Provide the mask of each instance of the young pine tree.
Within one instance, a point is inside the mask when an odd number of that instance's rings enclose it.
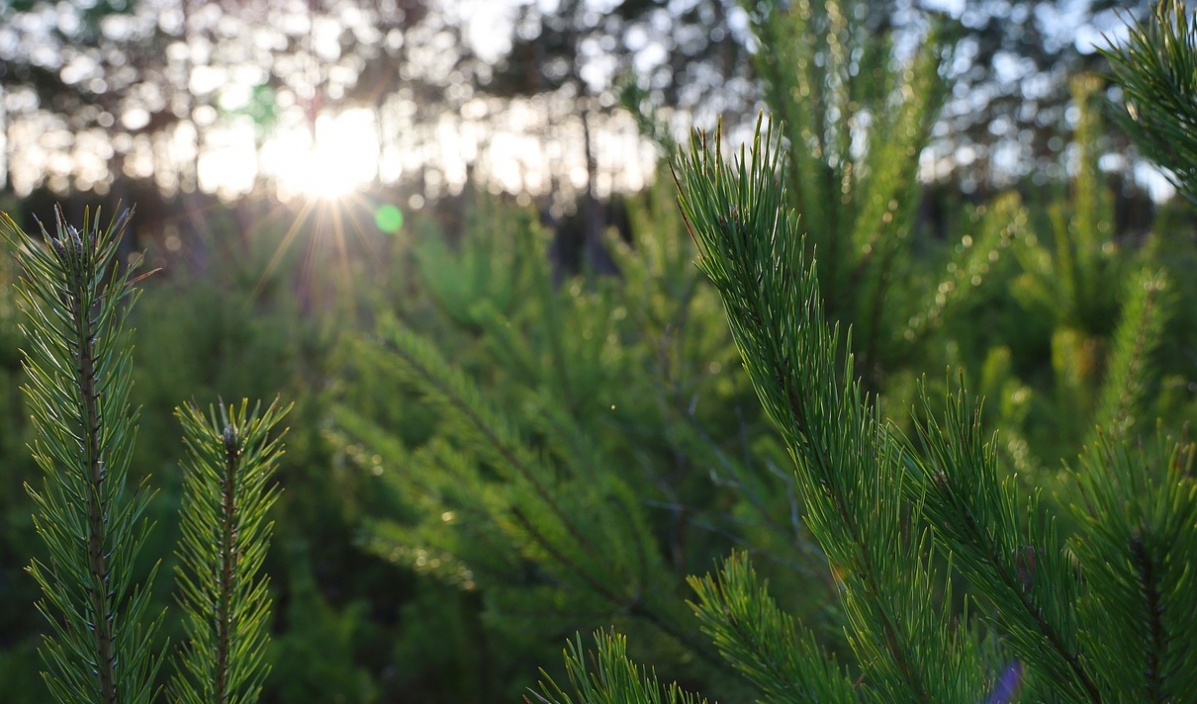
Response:
[[[1071,474],[1079,490],[1070,509],[1076,529],[1064,537],[1038,494],[1022,495],[1013,477],[1003,476],[993,445],[982,438],[979,407],[960,389],[939,414],[925,405],[913,442],[882,423],[855,378],[852,357],[837,365],[840,330],[823,319],[816,263],[806,256],[797,221],[777,180],[780,164],[773,134],[759,135],[750,152],[729,165],[700,138],[678,167],[682,206],[701,249],[699,265],[718,287],[747,369],[766,409],[787,440],[804,495],[804,514],[839,585],[853,665],[842,667],[818,648],[807,631],[778,609],[741,554],[727,559],[716,575],[696,580],[694,611],[721,652],[769,701],[986,702],[1037,701],[1190,701],[1197,685],[1197,604],[1189,571],[1197,556],[1197,484],[1193,476],[1194,445],[1158,433],[1154,441],[1131,438],[1116,391],[1104,392],[1098,417],[1110,426],[1096,431]],[[1190,79],[1197,61],[1197,37],[1178,3],[1170,16],[1161,4],[1152,29],[1134,31],[1129,50],[1111,55],[1140,125],[1131,134],[1142,141],[1183,133],[1184,110],[1167,112],[1150,91]],[[579,642],[566,652],[572,696],[552,681],[542,686],[544,702],[623,702],[698,701],[674,687],[665,690],[628,661],[621,637],[600,632],[593,666],[585,666]],[[1181,149],[1169,164],[1182,192],[1194,186],[1188,176],[1197,164]],[[967,594],[964,611],[951,611],[951,589],[958,580]],[[1113,365],[1110,372],[1124,381],[1138,376],[1124,365]],[[1134,343],[1129,333],[1118,347]]]
[[[1079,489],[1070,510],[1074,532],[1062,536],[1048,502],[1022,492],[983,437],[979,405],[959,387],[937,413],[924,394],[913,440],[902,435],[883,419],[857,379],[852,354],[839,362],[838,350],[851,349],[850,332],[827,322],[820,297],[820,280],[786,193],[778,134],[758,128],[757,140],[729,164],[718,141],[697,137],[677,167],[681,206],[700,250],[698,264],[720,293],[737,346],[766,412],[780,430],[794,461],[805,522],[820,547],[837,588],[850,660],[841,664],[777,606],[742,554],[732,555],[714,575],[692,581],[696,617],[723,656],[769,701],[972,702],[1049,701],[1078,702],[1189,701],[1197,684],[1197,641],[1190,630],[1197,614],[1189,567],[1197,557],[1197,484],[1192,475],[1193,445],[1164,435],[1137,442],[1117,424],[1096,436],[1071,473]],[[698,701],[674,688],[664,690],[628,660],[620,636],[599,632],[597,659],[587,668],[579,643],[566,652],[572,695],[551,681],[542,686],[542,702],[621,702]],[[964,593],[963,610],[952,594]]]
[[[81,230],[63,221],[60,211],[55,234],[43,231],[43,243],[27,238],[7,215],[0,214],[0,227],[24,270],[18,288],[24,307],[26,394],[36,436],[31,449],[44,477],[40,487],[27,487],[38,511],[33,520],[46,548],[45,557],[33,560],[28,570],[43,591],[37,607],[52,626],[40,651],[47,668],[43,675],[52,699],[60,704],[149,704],[159,697],[158,677],[166,647],[156,636],[165,615],[149,613],[149,594],[157,566],[138,584],[137,563],[150,526],[144,515],[154,493],[145,479],[134,482],[130,466],[138,416],[128,401],[131,379],[131,346],[124,322],[137,295],[133,270],[116,261],[117,245],[130,218],[127,210],[104,226],[86,215]],[[188,642],[180,653],[169,699],[180,704],[249,704],[255,700],[265,671],[264,652],[270,605],[265,580],[257,577],[271,532],[265,517],[276,493],[267,486],[282,447],[268,436],[284,412],[275,405],[260,413],[244,404],[205,416],[193,407],[178,409],[190,458],[185,475],[178,574]]]
[[[821,556],[798,517],[801,498],[776,436],[760,425],[743,389],[713,294],[691,267],[695,243],[681,233],[658,190],[652,198],[652,217],[637,220],[635,249],[619,259],[623,280],[552,285],[541,244],[527,219],[479,207],[456,251],[431,232],[415,250],[419,281],[440,316],[406,316],[354,350],[354,372],[362,376],[357,395],[338,408],[335,438],[347,458],[387,486],[388,512],[367,524],[368,545],[378,554],[481,596],[488,638],[475,641],[511,643],[476,656],[496,671],[511,672],[511,658],[583,626],[617,623],[641,650],[660,653],[660,663],[702,662],[690,681],[711,682],[710,651],[677,598],[687,576],[732,544],[750,546],[789,610],[805,612],[813,630],[837,632],[841,624],[820,604],[832,598],[840,580],[821,571]],[[973,302],[1001,277],[1006,252],[1027,230],[1028,216],[1016,196],[1004,196],[969,213],[958,239],[919,238],[916,215],[922,195],[915,167],[943,94],[943,47],[930,36],[907,65],[895,60],[890,44],[872,35],[865,2],[765,3],[751,5],[760,71],[786,134],[788,191],[783,205],[803,212],[804,256],[819,255],[818,276],[825,319],[854,327],[835,343],[857,353],[865,392],[882,394],[899,375],[912,388],[919,372],[938,367],[951,346],[973,347],[981,324],[967,320]],[[1128,338],[1127,368],[1139,363],[1153,337]],[[994,362],[984,376],[1014,383]],[[1076,386],[1087,394],[1098,384],[1087,376]],[[402,402],[413,391],[432,403]],[[366,386],[382,401],[361,399]],[[654,132],[669,151],[667,132]],[[1062,299],[1048,286],[1047,300]]]

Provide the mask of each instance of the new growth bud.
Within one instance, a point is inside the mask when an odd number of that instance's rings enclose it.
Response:
[[[240,451],[240,439],[235,429],[232,425],[226,425],[223,431],[223,438],[227,457],[234,458],[238,456]]]

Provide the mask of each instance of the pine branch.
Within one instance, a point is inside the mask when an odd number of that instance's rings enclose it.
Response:
[[[765,83],[767,103],[777,111],[776,116],[792,146],[793,157],[787,162],[792,204],[811,224],[811,247],[819,249],[829,261],[823,280],[828,283],[828,307],[835,310],[835,283],[838,279],[836,268],[841,260],[835,191],[837,176],[827,164],[824,140],[826,116],[824,62],[816,61],[816,55],[825,48],[826,35],[818,29],[822,4],[801,0],[785,11],[776,0],[766,0],[747,6],[755,35],[766,50],[756,54],[757,69]]]
[[[626,639],[620,634],[600,632],[594,634],[597,645],[593,671],[586,667],[580,638],[569,643],[565,654],[567,675],[576,697],[576,701],[551,679],[540,684],[543,694],[532,692],[535,701],[541,704],[601,704],[706,704],[706,700],[684,691],[674,682],[663,689],[654,672],[644,672],[629,660],[626,653]],[[525,696],[526,704],[533,704],[533,700]]]
[[[917,489],[925,499],[925,511],[946,551],[951,552],[954,564],[975,588],[992,602],[996,610],[991,618],[1009,637],[1010,645],[1029,668],[1041,671],[1044,680],[1054,683],[1075,702],[1102,702],[1102,694],[1077,643],[1077,580],[1063,555],[1063,544],[1057,538],[1050,519],[1044,519],[1037,497],[1033,497],[1023,512],[1014,495],[1016,484],[1011,480],[999,482],[995,449],[982,443],[979,409],[971,409],[964,391],[949,398],[943,422],[936,421],[924,392],[923,401],[927,419],[916,423],[923,452],[910,458],[925,479],[925,488]]]
[[[7,215],[0,215],[0,229],[13,246],[25,271],[19,292],[30,321],[21,328],[30,343],[23,364],[29,380],[25,388],[37,435],[32,452],[45,477],[41,490],[26,486],[38,510],[34,523],[49,551],[48,562],[33,561],[28,570],[44,592],[37,606],[53,627],[40,652],[49,672],[42,673],[54,698],[60,703],[147,704],[154,696],[154,678],[162,659],[151,645],[162,616],[144,621],[154,569],[143,586],[133,587],[133,566],[149,528],[142,518],[151,493],[139,485],[130,496],[127,486],[132,447],[138,423],[128,401],[131,378],[131,347],[123,324],[136,295],[129,278],[132,271],[117,264],[117,247],[129,219],[128,210],[113,218],[104,230],[85,213],[82,231],[65,222],[59,210],[54,236],[41,229],[45,246],[29,241]]]
[[[219,418],[212,408],[206,418],[197,406],[189,405],[176,409],[189,453],[185,468],[177,575],[189,646],[180,654],[171,687],[172,699],[182,704],[251,704],[256,701],[269,668],[263,660],[268,642],[270,603],[267,579],[257,577],[264,560],[272,527],[265,517],[278,496],[277,488],[267,485],[282,453],[281,441],[268,436],[288,410],[275,403],[262,412],[243,401],[240,407],[221,405]]]
[[[758,579],[744,554],[735,552],[722,565],[717,576],[691,579],[690,584],[697,594],[699,603],[692,605],[707,634],[713,638],[721,654],[761,690],[769,702],[858,702],[853,683],[835,662],[823,652],[810,631],[799,632],[792,617],[780,610]]]
[[[789,142],[787,172],[790,203],[804,218],[808,256],[816,249],[820,255],[819,279],[825,312],[830,320],[853,320],[865,389],[875,388],[878,359],[892,343],[884,322],[893,302],[888,289],[909,260],[908,235],[918,200],[917,162],[947,91],[942,69],[951,61],[946,26],[931,13],[928,32],[906,66],[896,67],[891,31],[868,26],[865,2],[832,0],[827,2],[756,0],[743,3],[762,51],[756,52],[756,67],[765,84],[765,97]]]
[[[778,184],[779,141],[771,129],[762,134],[760,121],[750,156],[743,151],[730,167],[724,163],[718,134],[712,152],[704,136],[693,137],[691,154],[682,158],[675,171],[682,210],[700,250],[699,268],[708,275],[723,299],[733,335],[765,410],[783,434],[794,458],[806,508],[805,521],[829,558],[836,579],[843,583],[844,603],[856,636],[851,640],[861,662],[869,664],[868,684],[890,701],[929,701],[976,696],[981,683],[957,679],[952,659],[970,657],[949,634],[946,613],[932,603],[934,578],[925,559],[926,539],[913,533],[921,523],[917,507],[903,501],[903,451],[878,422],[875,408],[862,396],[858,381],[841,382],[835,358],[840,333],[824,321],[814,265],[808,264],[794,216],[788,211],[785,184]],[[854,379],[851,356],[842,366],[842,379]]]
[[[1168,278],[1164,271],[1145,270],[1128,280],[1128,299],[1123,307],[1121,320],[1113,336],[1113,352],[1108,362],[1106,375],[1102,385],[1095,418],[1096,425],[1108,428],[1117,436],[1124,436],[1136,420],[1135,413],[1141,410],[1148,370],[1148,358],[1162,342],[1170,307],[1166,299]]]
[[[640,511],[638,497],[613,471],[592,474],[583,471],[590,460],[556,466],[534,452],[521,438],[518,427],[483,398],[479,388],[459,370],[451,367],[432,346],[418,336],[392,325],[387,334],[386,349],[365,348],[382,364],[392,366],[426,392],[432,402],[444,412],[450,433],[479,454],[500,476],[499,488],[485,507],[492,522],[513,537],[520,550],[556,574],[583,586],[583,592],[601,597],[608,605],[646,620],[688,648],[720,666],[724,664],[680,625],[667,605],[656,599],[660,558]],[[540,426],[569,457],[569,446],[581,447],[577,429],[560,426],[566,415],[552,411],[540,414]]]
[[[1082,491],[1083,501],[1071,507],[1083,530],[1070,542],[1088,582],[1089,598],[1083,602],[1083,616],[1093,667],[1110,689],[1120,692],[1126,701],[1176,702],[1189,700],[1197,687],[1197,644],[1192,637],[1192,624],[1197,622],[1197,603],[1192,590],[1192,566],[1197,560],[1197,487],[1192,474],[1195,449],[1191,442],[1175,442],[1161,432],[1154,440],[1131,447],[1102,432],[1084,456],[1081,468],[1073,473]]]
[[[1151,21],[1145,26],[1131,26],[1127,45],[1099,50],[1109,61],[1115,82],[1122,88],[1125,108],[1116,112],[1117,119],[1145,155],[1165,169],[1177,190],[1193,204],[1197,204],[1197,102],[1197,16],[1190,16],[1182,0],[1162,0],[1153,9]]]
[[[538,460],[530,455],[519,441],[516,429],[484,402],[479,391],[459,370],[451,369],[427,342],[408,332],[393,327],[388,342],[388,350],[401,360],[405,371],[430,394],[431,400],[445,408],[449,417],[460,430],[479,440],[479,445],[498,463],[510,472],[510,476],[530,488],[547,510],[551,512],[576,546],[596,562],[600,552],[564,512],[550,489],[549,483],[552,473]],[[587,571],[578,566],[580,576]]]

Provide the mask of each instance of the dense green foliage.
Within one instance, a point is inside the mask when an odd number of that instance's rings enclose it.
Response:
[[[458,231],[415,213],[394,238],[336,241],[337,223],[263,218],[251,234],[213,213],[204,240],[147,253],[157,267],[137,308],[114,307],[137,328],[128,404],[140,408],[141,439],[130,450],[129,484],[159,489],[142,514],[155,524],[125,579],[140,583],[159,557],[167,573],[198,575],[217,556],[201,532],[220,529],[209,508],[200,516],[173,408],[186,398],[198,409],[234,396],[294,398],[287,455],[276,459],[280,493],[260,495],[266,474],[242,477],[276,526],[273,547],[252,549],[240,593],[249,598],[243,648],[264,667],[241,679],[266,702],[520,701],[699,701],[682,689],[723,700],[1013,701],[1015,683],[1025,700],[1166,699],[1192,670],[1190,639],[1171,635],[1192,611],[1175,555],[1192,555],[1193,500],[1184,449],[1165,439],[1123,443],[1195,417],[1191,348],[1197,341],[1196,284],[1175,272],[1197,260],[1167,207],[1150,235],[1115,231],[1112,195],[1098,166],[1099,88],[1090,76],[1075,79],[1077,167],[1071,180],[946,209],[930,220],[916,161],[942,97],[942,54],[932,34],[906,64],[868,36],[852,4],[753,4],[752,18],[775,121],[734,167],[713,141],[694,145],[652,189],[628,201],[630,240],[607,238],[619,276],[573,275],[553,269],[549,234],[530,211],[474,193]],[[29,315],[13,302],[17,267],[6,256],[0,304],[0,516],[0,670],[7,703],[45,702],[34,651],[47,625],[28,611],[38,585],[18,568],[53,555],[39,545],[23,483],[36,477],[19,349],[35,349],[17,327]],[[141,597],[151,621],[167,608],[153,652],[192,637],[221,600],[194,589],[178,603],[161,577]],[[226,423],[183,411],[198,454],[221,458]],[[602,630],[593,668],[575,633]],[[683,686],[664,690],[629,653]],[[1110,679],[1144,653],[1133,682]],[[145,690],[169,693],[170,666]],[[529,693],[540,665],[549,667],[541,694]],[[252,419],[221,405],[235,429]],[[1140,597],[1165,615],[1144,621]],[[1097,647],[1107,631],[1119,648]]]
[[[183,704],[227,703],[250,704],[257,701],[267,669],[262,666],[268,637],[270,602],[266,580],[258,578],[269,542],[271,527],[266,515],[277,498],[277,488],[269,483],[282,450],[281,441],[269,435],[286,411],[273,404],[263,412],[243,402],[240,408],[221,406],[219,417],[212,408],[207,418],[196,406],[184,406],[177,410],[190,456],[186,463],[180,512],[179,599],[186,614],[184,655],[173,683],[172,699]]]
[[[43,674],[54,700],[62,704],[94,702],[139,704],[152,701],[155,674],[162,660],[150,643],[161,621],[147,614],[149,588],[134,581],[134,564],[145,543],[147,524],[142,520],[151,495],[143,486],[129,487],[130,463],[137,422],[129,403],[131,351],[124,329],[125,300],[131,293],[128,268],[107,280],[128,216],[127,211],[104,228],[85,219],[81,230],[58,219],[56,236],[44,232],[45,246],[26,246],[22,233],[7,217],[0,222],[6,238],[17,251],[24,270],[20,292],[29,320],[22,328],[28,344],[24,367],[29,381],[24,387],[35,427],[34,458],[45,476],[41,487],[28,489],[37,511],[33,522],[48,551],[46,560],[35,559],[28,570],[43,591],[37,608],[53,626],[54,634],[45,638],[41,654],[49,670]]]
[[[512,652],[535,653],[586,623],[641,620],[668,637],[656,646],[676,652],[676,640],[701,653],[694,629],[677,599],[687,574],[707,563],[745,523],[777,544],[779,559],[794,560],[804,544],[788,523],[774,525],[769,517],[785,513],[783,484],[766,470],[768,444],[745,384],[720,374],[733,352],[710,290],[699,285],[677,215],[663,193],[656,193],[651,207],[634,207],[638,249],[616,248],[622,279],[576,280],[554,289],[544,233],[523,214],[481,203],[477,217],[489,227],[470,227],[457,255],[436,239],[416,245],[413,259],[438,315],[409,307],[381,323],[378,338],[354,345],[355,372],[363,381],[336,409],[338,428],[334,437],[366,475],[378,475],[399,511],[367,522],[369,549],[483,596],[484,617],[496,640],[492,666],[501,667]],[[410,389],[420,408],[394,404],[393,389]],[[719,496],[718,481],[746,486],[744,497]],[[754,466],[741,461],[750,448],[763,459]],[[538,601],[555,605],[549,613],[529,607]]]
[[[136,265],[117,263],[118,246],[130,216],[126,210],[105,228],[85,214],[82,229],[65,222],[60,211],[55,235],[42,230],[43,242],[27,238],[8,216],[0,214],[0,229],[22,268],[18,289],[23,313],[25,391],[34,429],[33,456],[44,476],[40,487],[25,485],[34,507],[33,526],[44,544],[46,557],[35,557],[27,570],[43,592],[36,608],[51,625],[38,650],[47,669],[41,674],[53,700],[60,703],[147,704],[158,699],[158,675],[166,650],[156,637],[165,613],[152,611],[152,585],[160,563],[156,560],[142,583],[138,583],[138,554],[144,552],[152,525],[147,516],[155,495],[145,476],[135,483],[130,477],[138,422],[129,400],[132,381],[132,348],[125,325],[135,293],[130,277]],[[255,579],[270,541],[266,514],[275,495],[266,483],[281,448],[267,437],[281,415],[273,406],[261,415],[225,407],[209,424],[194,408],[178,411],[190,457],[184,472],[179,574],[187,640],[169,698],[181,702],[255,702],[265,673],[263,647],[270,603],[264,583]]]
[[[1187,566],[1197,557],[1197,487],[1192,476],[1195,445],[1158,431],[1155,440],[1144,439],[1133,423],[1142,406],[1146,358],[1159,343],[1164,325],[1159,299],[1168,279],[1150,270],[1133,277],[1101,385],[1066,374],[1083,351],[1068,339],[1098,321],[1089,315],[1118,262],[1100,258],[1091,238],[1110,225],[1094,218],[1092,157],[1082,159],[1076,220],[1070,229],[1056,228],[1054,368],[1076,390],[1093,395],[1068,409],[1099,423],[1067,475],[1070,485],[1051,496],[1022,488],[982,429],[980,406],[961,386],[951,391],[942,407],[921,387],[912,440],[884,421],[857,376],[846,329],[826,321],[819,276],[787,197],[779,139],[759,127],[753,147],[727,163],[717,134],[712,145],[699,135],[678,164],[681,207],[701,250],[698,263],[721,295],[738,348],[766,411],[789,446],[803,500],[803,515],[839,587],[845,637],[854,660],[844,671],[778,608],[739,555],[725,562],[718,576],[695,581],[697,616],[724,656],[770,701],[1184,701],[1191,697],[1197,646],[1188,626],[1197,615]],[[566,652],[568,674],[579,702],[649,702],[661,699],[655,678],[645,679],[629,664],[621,641],[600,631],[594,668],[584,666],[579,646]],[[542,701],[575,701],[550,680]],[[1072,514],[1071,524],[1055,519],[1063,508]],[[964,590],[962,610],[952,594]],[[670,689],[670,700],[691,698]]]

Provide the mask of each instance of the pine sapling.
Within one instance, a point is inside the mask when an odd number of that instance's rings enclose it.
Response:
[[[184,481],[177,576],[189,645],[181,654],[171,688],[172,700],[181,704],[249,704],[256,701],[268,669],[263,658],[268,640],[270,601],[265,578],[256,578],[264,560],[272,527],[265,517],[278,495],[278,489],[268,484],[282,452],[281,439],[270,437],[270,431],[288,410],[273,404],[263,412],[244,401],[238,406],[210,410],[207,416],[193,404],[176,409],[189,453]]]
[[[44,477],[40,488],[26,485],[37,509],[34,523],[48,550],[45,561],[35,559],[27,569],[44,593],[37,606],[52,625],[40,652],[48,670],[42,674],[55,700],[62,704],[148,704],[155,696],[154,680],[163,658],[151,644],[163,616],[147,617],[149,589],[156,567],[141,586],[134,585],[134,565],[150,527],[143,515],[152,494],[142,482],[130,487],[129,470],[137,423],[129,402],[131,346],[123,323],[137,294],[129,277],[134,269],[116,265],[117,244],[130,218],[126,210],[103,227],[85,213],[82,231],[65,222],[59,210],[55,235],[42,230],[44,245],[28,240],[8,216],[0,213],[0,229],[13,246],[24,269],[18,292],[29,320],[21,327],[27,341],[24,366],[29,381],[24,387],[36,435],[31,449]]]
[[[37,606],[52,626],[40,652],[48,670],[43,675],[54,701],[63,704],[149,704],[160,697],[156,682],[166,648],[154,642],[165,612],[147,616],[156,563],[143,584],[134,585],[135,563],[151,527],[144,514],[153,495],[143,480],[130,488],[129,473],[138,415],[128,402],[132,376],[131,347],[125,321],[138,294],[130,277],[136,267],[117,262],[117,246],[130,218],[126,210],[103,228],[86,213],[82,231],[65,222],[59,210],[55,235],[42,230],[43,244],[28,238],[8,216],[0,212],[0,232],[9,242],[24,270],[18,288],[28,320],[22,327],[27,346],[24,367],[29,380],[25,388],[36,434],[32,452],[45,477],[40,488],[26,486],[38,510],[33,521],[47,548],[47,558],[33,560],[28,570],[44,592]],[[176,409],[190,456],[185,465],[178,572],[188,645],[180,652],[168,699],[179,704],[253,704],[268,669],[264,660],[270,609],[266,579],[258,577],[272,530],[266,516],[278,493],[269,483],[282,450],[281,441],[270,434],[287,410],[274,403],[262,413],[245,402],[205,414],[192,405]]]

